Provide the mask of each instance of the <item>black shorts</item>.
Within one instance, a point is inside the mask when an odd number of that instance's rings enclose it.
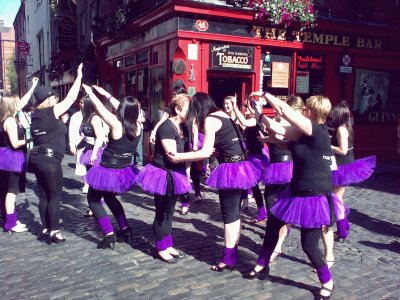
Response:
[[[0,170],[0,180],[2,187],[2,191],[6,192],[7,193],[11,193],[16,194],[25,192],[26,178],[26,173],[24,172],[19,173]]]

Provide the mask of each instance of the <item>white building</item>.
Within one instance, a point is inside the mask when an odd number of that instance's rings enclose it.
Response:
[[[50,8],[48,0],[26,0],[25,5],[26,31],[26,40],[30,45],[30,54],[27,58],[27,81],[29,82],[35,76],[39,78],[39,84],[46,87],[50,87],[50,83],[47,75],[46,70],[50,64],[51,47],[50,24]]]

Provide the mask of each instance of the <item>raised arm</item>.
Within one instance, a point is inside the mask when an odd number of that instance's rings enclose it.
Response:
[[[118,139],[122,137],[122,127],[121,123],[116,116],[106,109],[104,105],[102,103],[93,92],[92,88],[84,84],[82,86],[93,103],[99,115],[110,128],[111,134],[114,139]]]
[[[18,110],[22,110],[27,104],[33,93],[39,81],[37,77],[34,77],[32,80],[32,86],[26,94],[19,100],[17,104],[17,108]]]
[[[115,111],[116,110],[117,110],[119,106],[120,102],[119,100],[114,97],[107,91],[103,88],[95,85],[91,86],[100,94],[106,97],[107,99],[111,104]]]
[[[72,105],[76,100],[78,96],[81,85],[82,75],[82,68],[83,64],[81,63],[78,68],[77,71],[77,76],[74,82],[67,95],[63,101],[54,105],[54,114],[56,118],[58,118],[66,112]]]
[[[97,157],[97,153],[99,149],[103,144],[105,138],[105,134],[103,128],[102,122],[100,117],[96,115],[94,115],[91,120],[91,124],[93,127],[96,138],[94,146],[90,160],[91,165],[92,164],[96,161]]]
[[[311,136],[312,134],[312,125],[311,120],[297,113],[286,103],[272,95],[269,93],[255,92],[251,95],[262,97],[266,99],[271,104],[278,114],[279,114],[289,121],[290,124],[296,127],[304,134]]]

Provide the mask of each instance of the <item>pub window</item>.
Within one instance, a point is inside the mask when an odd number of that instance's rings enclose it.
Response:
[[[146,51],[144,52],[139,53],[135,56],[137,56],[136,59],[137,64],[144,63],[148,61],[148,52]]]
[[[304,100],[313,95],[322,95],[324,92],[324,65],[325,59],[323,55],[315,53],[298,53],[296,63],[296,86],[295,93],[301,96]]]
[[[291,93],[291,79],[292,59],[291,55],[287,55],[279,53],[272,53],[268,51],[265,51],[262,56],[261,67],[262,80],[260,83],[260,87],[263,91],[267,91],[272,94],[279,98],[284,99],[288,97]],[[268,103],[265,108],[269,107]]]

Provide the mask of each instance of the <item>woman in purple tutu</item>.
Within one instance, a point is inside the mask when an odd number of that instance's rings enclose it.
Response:
[[[152,163],[146,165],[141,171],[137,177],[137,182],[143,190],[154,195],[155,209],[155,216],[153,224],[153,230],[158,258],[167,263],[176,263],[181,254],[177,250],[173,248],[172,229],[172,220],[175,209],[175,205],[179,196],[188,193],[191,189],[191,185],[186,174],[185,167],[185,163],[174,164],[169,161],[166,153],[175,153],[184,152],[186,137],[183,130],[182,125],[186,120],[190,99],[186,94],[178,94],[172,98],[169,108],[169,113],[170,117],[159,126],[156,134],[155,143],[155,151]]]
[[[354,138],[354,134],[351,123],[350,115],[350,111],[346,102],[343,101],[332,108],[330,113],[329,124],[332,128],[332,149],[336,158],[337,170],[333,171],[332,176],[333,191],[342,202],[346,186],[363,181],[370,177],[376,164],[376,157],[372,156],[356,160],[354,160],[353,144]],[[342,210],[337,222],[337,240],[343,241],[348,236],[350,225],[343,211]]]
[[[256,278],[263,279],[267,277],[269,269],[268,265],[278,239],[280,228],[286,224],[292,224],[301,227],[301,241],[302,247],[317,272],[320,281],[322,285],[318,298],[323,299],[329,298],[333,290],[333,281],[328,267],[318,246],[322,228],[333,225],[339,212],[340,202],[332,192],[331,177],[331,156],[330,139],[327,127],[324,123],[329,113],[331,106],[329,99],[322,96],[312,96],[307,100],[303,116],[297,113],[286,103],[268,93],[254,92],[252,96],[264,97],[273,106],[277,113],[290,122],[291,126],[285,128],[266,116],[261,117],[264,125],[269,129],[284,136],[292,141],[289,145],[293,159],[293,176],[289,190],[277,194],[277,201],[271,209],[263,245],[258,258],[257,263],[253,270],[245,274],[245,278],[252,279]],[[256,105],[256,118],[262,114],[260,105]]]
[[[66,240],[62,235],[60,231],[60,205],[62,193],[63,181],[63,172],[61,163],[66,149],[66,141],[67,127],[61,118],[75,102],[77,98],[80,88],[82,76],[82,64],[80,64],[77,70],[77,76],[65,99],[59,102],[59,95],[58,91],[54,91],[37,90],[35,93],[38,104],[32,115],[32,129],[34,146],[30,152],[29,165],[35,174],[40,191],[39,204],[39,211],[43,228],[42,235],[39,239],[51,243],[62,243]]]
[[[131,237],[131,230],[129,227],[124,210],[120,202],[116,196],[119,193],[124,193],[131,189],[134,184],[139,171],[134,164],[134,155],[140,138],[141,128],[139,120],[140,102],[132,97],[126,97],[120,102],[101,87],[93,86],[93,88],[108,99],[116,111],[116,115],[112,114],[97,97],[89,86],[83,84],[83,87],[93,103],[98,114],[102,119],[110,128],[109,141],[101,157],[100,165],[94,165],[88,172],[85,179],[89,186],[87,197],[89,205],[103,232],[104,238],[97,245],[97,249],[105,249],[109,248],[113,249],[117,240],[126,242],[130,245]],[[116,219],[121,230],[116,234],[107,213],[102,204],[102,198]]]
[[[25,130],[19,122],[17,118],[17,113],[25,107],[38,83],[38,78],[34,77],[32,81],[32,86],[28,92],[20,99],[15,95],[5,95],[0,101],[0,180],[1,184],[0,191],[0,201],[4,231],[11,232],[23,232],[27,231],[26,225],[19,222],[15,204],[17,194],[25,192],[26,174],[26,146],[28,142],[25,135]]]
[[[228,115],[217,108],[212,98],[206,93],[199,92],[194,95],[190,104],[189,117],[188,122],[196,121],[200,130],[204,130],[204,140],[202,149],[196,152],[178,153],[168,153],[170,160],[176,163],[182,163],[188,161],[202,160],[211,156],[215,147],[219,164],[211,173],[206,182],[207,185],[218,190],[219,197],[224,225],[224,231],[225,245],[222,259],[218,264],[211,267],[211,270],[219,272],[226,270],[232,270],[237,260],[237,246],[239,242],[241,226],[240,215],[240,204],[242,191],[255,186],[259,177],[257,174],[258,170],[246,159],[246,155],[244,147],[240,140],[240,136],[237,126]]]
[[[230,99],[232,103],[233,111],[237,117],[240,125],[244,127],[244,133],[243,131],[246,147],[248,160],[252,163],[257,170],[259,175],[258,182],[262,181],[265,170],[268,166],[269,162],[269,158],[263,153],[263,145],[258,138],[260,137],[260,132],[262,128],[253,115],[251,115],[248,107],[249,103],[248,99],[245,104],[245,112],[248,118],[244,117],[237,105],[237,101],[236,97],[231,97]],[[260,190],[258,184],[251,188],[252,195],[256,202],[258,213],[256,218],[252,219],[251,223],[265,223],[267,219],[267,211],[263,201],[261,190]]]

